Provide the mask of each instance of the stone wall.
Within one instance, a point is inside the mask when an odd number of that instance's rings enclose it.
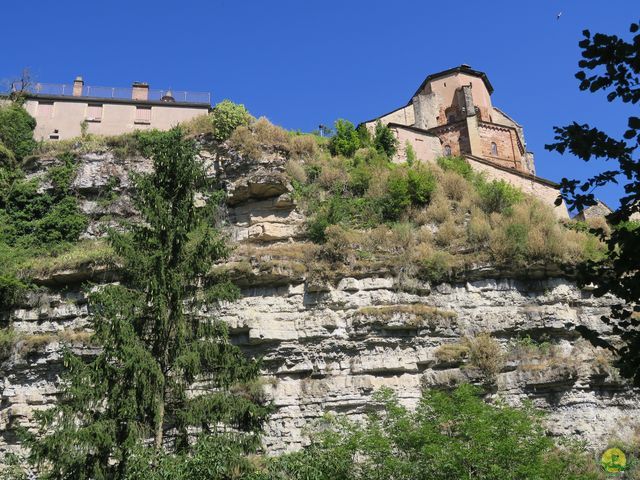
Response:
[[[416,129],[410,128],[404,128],[399,125],[391,124],[390,127],[394,132],[398,141],[398,150],[393,159],[393,163],[401,163],[406,162],[406,143],[411,144],[419,161],[434,161],[443,155],[441,143],[438,137]]]
[[[378,120],[384,124],[393,123],[409,126],[414,124],[416,120],[415,117],[413,105],[407,105],[407,106],[399,108],[380,117],[374,120],[364,123],[367,128],[373,132],[373,131]]]
[[[555,214],[561,219],[569,219],[568,209],[563,201],[559,206],[555,206],[555,202],[558,197],[559,193],[558,187],[551,183],[543,179],[535,180],[535,176],[525,175],[520,175],[516,172],[511,173],[502,169],[496,168],[471,156],[466,156],[467,160],[475,171],[484,173],[487,179],[492,180],[503,180],[515,186],[524,192],[537,198],[544,203],[552,207]]]

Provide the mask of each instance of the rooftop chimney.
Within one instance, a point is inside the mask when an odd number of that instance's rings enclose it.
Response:
[[[84,83],[82,76],[77,76],[74,81],[73,86],[73,96],[82,96]]]
[[[132,85],[132,100],[138,100],[147,101],[149,94],[149,87],[148,83],[140,82],[134,82]]]

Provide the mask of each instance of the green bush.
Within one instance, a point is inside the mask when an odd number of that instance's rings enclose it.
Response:
[[[504,250],[511,259],[520,261],[527,256],[527,244],[529,232],[527,225],[520,223],[509,223],[504,230],[503,245]]]
[[[313,438],[311,445],[302,451],[271,459],[261,473],[255,474],[254,479],[324,480],[345,479],[353,480],[478,479],[520,480],[524,479],[583,480],[599,478],[589,454],[577,446],[557,447],[552,439],[546,435],[539,413],[530,407],[514,408],[502,404],[492,405],[483,402],[478,389],[468,385],[462,385],[452,393],[430,390],[425,390],[415,412],[403,407],[394,394],[385,389],[374,396],[383,406],[382,413],[370,413],[364,425],[328,418],[326,423]]]
[[[211,114],[211,119],[214,127],[214,131],[213,135],[215,139],[222,142],[228,139],[236,128],[240,126],[246,126],[251,122],[252,118],[244,105],[235,103],[229,100],[224,100],[215,106]]]
[[[434,282],[440,282],[447,278],[451,274],[453,261],[452,255],[446,251],[434,250],[427,256],[421,259],[422,268],[421,269],[420,276],[425,279]]]
[[[508,212],[513,205],[523,200],[524,196],[521,190],[502,180],[487,182],[481,179],[476,182],[476,187],[481,199],[481,208],[487,213],[491,213],[495,212],[502,213]]]
[[[59,165],[50,168],[47,175],[53,188],[47,192],[41,192],[39,182],[22,178],[11,178],[0,196],[0,242],[25,249],[44,248],[54,250],[62,243],[74,242],[85,229],[89,220],[80,212],[77,200],[70,189],[76,170],[75,158],[69,154],[63,154]]]
[[[412,205],[417,206],[423,206],[429,203],[437,185],[436,177],[428,168],[418,165],[408,170],[407,174],[408,186]]]
[[[248,475],[254,470],[249,454],[252,450],[246,446],[246,440],[240,435],[227,434],[216,436],[203,436],[194,443],[192,453],[168,453],[164,451],[159,452],[151,446],[138,446],[127,463],[126,479],[131,480],[180,480],[249,479]]]
[[[47,175],[52,184],[54,191],[57,196],[63,196],[68,195],[77,170],[76,160],[73,154],[69,153],[59,155],[59,158],[62,163],[61,164],[50,168]]]
[[[391,221],[396,221],[411,206],[423,206],[429,203],[437,185],[436,179],[432,172],[427,168],[421,165],[417,165],[410,169],[400,168],[394,169],[389,177],[387,184],[387,194],[384,200],[384,219]]]
[[[382,220],[382,216],[380,202],[375,199],[363,197],[344,197],[338,194],[332,196],[320,206],[307,225],[307,231],[311,240],[318,243],[322,243],[326,240],[325,231],[328,226],[335,225],[340,225],[357,228],[369,228],[379,224]]]
[[[15,304],[20,298],[25,291],[28,286],[12,272],[2,272],[0,275],[0,309],[5,309]]]
[[[361,136],[355,128],[353,124],[346,120],[340,119],[335,122],[335,133],[331,138],[329,142],[329,150],[334,155],[341,155],[347,157],[353,157],[356,151],[363,146],[361,142]]]
[[[10,168],[15,165],[16,159],[14,153],[0,141],[0,167],[6,167]]]
[[[33,138],[33,132],[36,126],[36,120],[23,108],[17,104],[11,104],[0,108],[0,141],[10,150],[14,153],[16,159],[20,160],[32,153],[36,146],[36,142]]]
[[[357,132],[359,137],[360,143],[361,148],[365,148],[372,145],[372,141],[371,134],[368,128],[364,124],[358,125]]]
[[[348,188],[354,195],[361,196],[367,192],[373,175],[372,169],[366,165],[360,164],[349,171],[349,179]]]
[[[86,228],[88,223],[86,216],[81,213],[78,207],[76,199],[71,196],[67,196],[57,202],[53,205],[50,211],[35,224],[35,241],[41,245],[49,245],[64,242],[74,242]]]
[[[406,161],[409,166],[411,166],[415,164],[417,160],[417,156],[414,149],[411,144],[407,140],[405,143],[405,153]]]
[[[378,121],[376,124],[373,142],[373,146],[380,152],[384,152],[390,160],[395,154],[398,147],[398,140],[392,130],[387,126]]]
[[[461,157],[441,157],[436,160],[438,164],[444,171],[453,171],[465,178],[465,179],[470,180],[473,175],[473,171],[470,165],[467,160]]]
[[[412,201],[409,185],[408,174],[404,169],[395,169],[389,177],[387,184],[387,194],[384,203],[384,219],[392,221],[398,220],[403,212],[411,205]]]

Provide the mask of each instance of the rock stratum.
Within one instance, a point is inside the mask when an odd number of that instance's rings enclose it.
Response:
[[[589,290],[579,289],[568,275],[553,266],[515,272],[483,266],[463,273],[448,282],[436,284],[418,280],[407,282],[402,272],[383,268],[336,269],[328,278],[311,273],[308,254],[315,247],[304,240],[304,216],[296,204],[285,170],[285,159],[273,153],[258,160],[244,158],[229,151],[203,148],[202,155],[227,191],[226,228],[238,247],[229,263],[215,267],[234,278],[243,291],[241,299],[204,315],[218,315],[228,323],[233,340],[249,354],[264,358],[264,391],[276,407],[264,436],[264,449],[274,453],[300,448],[307,442],[307,430],[327,411],[358,417],[364,414],[374,392],[381,387],[392,387],[405,404],[415,404],[422,388],[450,388],[464,381],[482,385],[489,400],[517,405],[528,399],[548,413],[546,422],[551,435],[571,435],[597,448],[612,438],[632,435],[640,418],[640,394],[621,379],[605,353],[582,341],[575,327],[582,326],[609,335],[601,318],[614,298],[595,298]],[[71,268],[52,269],[34,278],[39,288],[5,315],[20,338],[1,367],[0,399],[0,454],[20,449],[15,425],[32,426],[34,412],[54,404],[62,366],[62,344],[68,344],[78,352],[90,354],[94,348],[82,333],[87,324],[89,313],[83,286],[87,283],[115,280],[118,274],[90,262]],[[149,170],[150,162],[143,158],[119,159],[108,151],[80,155],[74,184],[82,209],[91,219],[86,238],[98,236],[102,225],[134,215],[127,201],[130,185],[128,172]],[[468,343],[487,333],[498,342],[503,353],[490,370],[469,360]],[[43,158],[34,163],[28,175],[40,177],[56,160]],[[553,346],[533,346],[522,341],[529,338],[550,340]],[[108,202],[103,201],[107,187],[118,193]]]

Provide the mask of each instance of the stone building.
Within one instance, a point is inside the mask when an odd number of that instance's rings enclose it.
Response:
[[[399,148],[394,161],[401,162],[406,161],[406,144],[412,145],[418,159],[422,161],[432,161],[441,156],[464,156],[474,169],[484,172],[488,179],[504,179],[553,206],[558,195],[558,184],[536,176],[533,154],[527,150],[522,126],[504,112],[492,105],[491,96],[493,88],[486,74],[473,69],[466,64],[440,72],[428,75],[405,106],[363,123],[372,131],[378,121],[389,126],[399,139]],[[569,218],[564,204],[554,209],[560,218]]]
[[[102,87],[94,87],[85,85],[82,77],[77,77],[72,84],[48,84],[36,83],[26,88],[26,99],[25,108],[38,122],[33,136],[39,140],[62,140],[80,136],[84,127],[87,133],[103,135],[116,135],[136,130],[155,129],[165,130],[199,115],[208,113],[211,107],[209,93],[195,92],[180,92],[168,90],[150,90],[148,83],[134,82],[130,88]]]
[[[584,209],[575,215],[574,219],[581,221],[586,221],[593,218],[605,217],[613,212],[613,211],[608,205],[598,199],[596,205],[589,206]]]

